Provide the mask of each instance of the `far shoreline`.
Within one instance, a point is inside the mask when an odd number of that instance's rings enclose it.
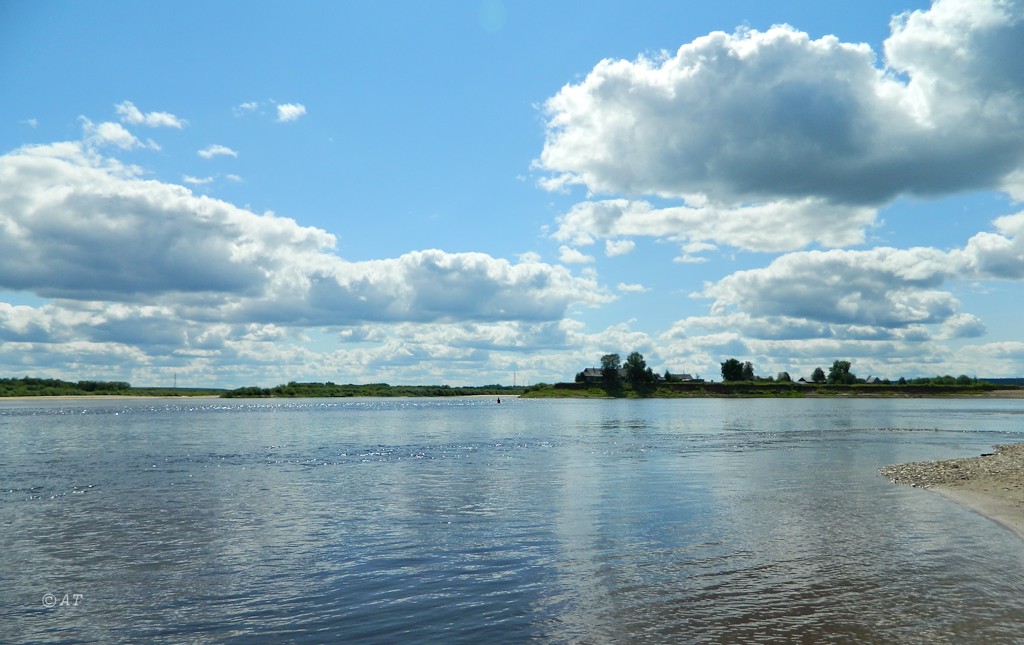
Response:
[[[142,394],[137,395],[127,394],[98,395],[92,394],[72,395],[34,395],[0,396],[0,401],[35,401],[39,400],[52,402],[90,400],[88,401],[105,400],[118,401],[151,400],[171,401],[178,400],[290,400],[299,399],[331,399],[380,398],[430,398],[453,399],[517,399],[521,396],[517,394],[502,394],[498,395],[482,394],[455,395],[428,397],[406,396],[372,396],[314,397],[287,397],[283,396],[267,397],[225,397],[221,395],[198,395]]]
[[[613,400],[623,398],[646,399],[695,398],[732,398],[739,399],[762,398],[791,399],[892,399],[901,400],[930,398],[960,400],[999,399],[1013,400],[1024,399],[1024,388],[960,390],[946,392],[934,390],[915,392],[878,390],[874,391],[855,390],[845,391],[811,391],[783,394],[773,391],[767,392],[754,387],[746,391],[731,385],[728,390],[637,394],[630,392],[616,396],[603,392],[597,393],[592,389],[583,394],[577,391],[554,388],[539,395],[529,390],[522,393],[419,395],[399,395],[359,394],[340,396],[290,396],[286,395],[256,396],[209,394],[140,393],[29,395],[0,396],[0,401],[65,400],[140,400],[151,399],[168,400],[183,399],[267,399],[326,398],[393,398],[404,396],[415,398],[507,398],[540,399],[545,398]]]
[[[666,398],[740,398],[811,399],[908,399],[929,398],[952,399],[1024,399],[1024,386],[999,386],[982,384],[964,385],[844,385],[743,382],[697,382],[693,383],[666,383],[635,385],[624,384],[560,383],[530,388],[523,394],[524,398],[542,398],[607,399],[628,398],[643,399]]]
[[[222,399],[221,395],[185,395],[141,394],[137,395],[125,394],[98,395],[92,394],[62,394],[60,395],[30,395],[0,396],[0,401],[28,401],[41,400],[52,401],[101,400],[114,400],[118,401],[139,400],[174,400],[197,399]]]

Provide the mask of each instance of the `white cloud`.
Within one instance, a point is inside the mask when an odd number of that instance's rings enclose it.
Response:
[[[909,325],[942,323],[958,312],[958,302],[951,294],[935,289],[954,275],[957,267],[948,254],[933,249],[919,248],[904,250],[879,248],[867,251],[802,252],[781,256],[765,268],[737,272],[707,287],[703,295],[714,298],[713,312],[723,313],[734,308],[754,316],[786,316],[829,323],[875,326],[886,328],[905,327]]]
[[[196,151],[198,155],[206,159],[210,159],[216,156],[224,156],[237,157],[238,153],[229,147],[218,144],[212,144],[203,149]]]
[[[691,242],[682,243],[682,254],[672,260],[676,263],[686,263],[690,264],[703,263],[709,260],[701,254],[713,251],[719,249],[716,245],[705,242]]]
[[[74,148],[26,147],[0,158],[0,288],[33,292],[44,297],[146,303],[154,299],[173,304],[179,319],[286,324],[295,326],[351,324],[358,321],[517,320],[557,320],[570,304],[596,305],[611,299],[593,279],[573,276],[567,269],[534,261],[513,263],[478,253],[453,254],[432,250],[410,252],[397,258],[349,263],[332,254],[335,236],[268,213],[258,215],[219,200],[195,195],[181,186],[141,180],[95,156],[58,156],[55,151],[72,152]]]
[[[986,327],[983,321],[979,318],[971,314],[963,313],[952,316],[943,323],[940,337],[944,339],[975,338],[985,335]]]
[[[575,204],[569,212],[558,219],[559,227],[551,237],[579,245],[592,244],[595,239],[644,236],[673,238],[682,241],[700,243],[690,249],[713,250],[717,243],[755,251],[785,251],[799,249],[813,243],[835,248],[864,242],[864,229],[874,221],[875,209],[851,206],[832,206],[815,199],[772,202],[729,209],[707,204],[697,207],[686,206],[655,208],[648,202],[617,199],[597,202],[588,201]]]
[[[744,29],[732,35],[718,32],[699,38],[663,60],[603,60],[581,83],[566,86],[546,104],[549,134],[539,162],[543,168],[596,191],[685,197],[699,192],[723,203],[813,197],[834,203],[881,204],[900,194],[948,194],[965,188],[990,188],[1024,160],[1024,107],[1018,98],[1024,84],[1018,65],[1024,54],[1024,27],[1020,3],[1015,0],[938,0],[929,11],[917,11],[894,23],[894,34],[884,43],[889,69],[875,66],[875,54],[866,45],[843,43],[830,35],[817,40],[784,25],[762,32]],[[904,84],[888,71],[905,74],[910,80]],[[938,127],[948,136],[934,136]]]
[[[1019,64],[1024,57],[1024,9],[1018,0],[941,0],[925,11],[912,11],[893,20],[893,34],[884,44],[887,62],[892,68],[908,76],[909,104],[915,117],[931,128],[974,125],[970,132],[954,134],[952,143],[969,145],[962,153],[974,157],[983,151],[975,146],[979,143],[992,154],[1002,156],[1009,150],[988,139],[997,138],[999,124],[1011,126],[1008,133],[1012,139],[1020,135],[1022,107],[1017,97],[1023,83]],[[990,161],[981,171],[991,173],[994,167]],[[943,144],[940,149],[952,155],[956,151]],[[996,168],[1008,160],[995,161]]]
[[[617,286],[617,290],[623,293],[644,293],[650,291],[650,289],[641,284],[635,284],[619,283]]]
[[[945,251],[929,248],[813,251],[782,255],[765,267],[738,272],[706,285],[698,296],[714,299],[708,315],[681,319],[662,337],[658,351],[669,360],[706,358],[702,370],[713,368],[713,357],[733,355],[754,361],[764,375],[783,369],[807,375],[816,363],[827,365],[836,358],[857,358],[858,372],[897,376],[973,373],[983,370],[988,376],[1013,375],[1020,370],[1010,359],[995,361],[978,360],[972,364],[966,357],[999,344],[963,345],[965,340],[985,336],[987,324],[977,315],[960,311],[961,305],[951,291],[957,283],[980,280],[1024,280],[1024,212],[995,219],[994,230],[976,234],[962,248]],[[955,351],[944,344],[954,340],[961,348]],[[717,341],[721,346],[704,352]]]
[[[111,122],[104,122],[96,124],[84,117],[80,117],[85,135],[85,143],[94,146],[112,145],[125,150],[149,147],[155,147],[154,143],[145,144],[119,123]]]
[[[684,264],[700,264],[708,262],[707,258],[701,256],[697,256],[685,253],[673,259],[673,263]]]
[[[531,252],[512,262],[480,253],[448,253],[438,250],[413,251],[394,258],[349,263],[333,254],[335,236],[270,213],[260,215],[172,184],[140,179],[140,170],[100,155],[94,147],[74,142],[25,147],[0,156],[0,290],[28,292],[52,301],[36,307],[0,304],[0,365],[20,365],[34,372],[62,376],[81,368],[93,376],[155,383],[172,371],[187,379],[190,373],[212,385],[284,382],[298,376],[323,379],[339,373],[357,381],[393,379],[402,382],[476,383],[503,380],[515,369],[550,369],[560,361],[539,354],[564,352],[569,342],[563,316],[569,307],[601,305],[615,298],[590,275],[576,276],[565,267],[543,263]],[[336,330],[345,348],[326,352],[310,346],[325,330]],[[512,365],[507,372],[494,373],[494,364]]]
[[[180,119],[172,114],[164,112],[156,112],[142,113],[131,101],[125,101],[114,106],[122,122],[128,123],[134,125],[144,125],[150,127],[169,127],[181,129],[186,123],[184,120]]]
[[[301,104],[294,104],[286,103],[277,106],[277,120],[280,122],[288,122],[296,120],[306,114],[306,107]]]
[[[259,103],[254,101],[252,102],[245,102],[237,106],[233,109],[235,116],[241,116],[248,113],[255,111],[259,108]]]
[[[184,183],[192,185],[203,185],[212,183],[215,179],[211,177],[200,178],[188,175],[183,175],[182,180]]]
[[[569,264],[581,264],[592,263],[596,260],[593,256],[587,255],[573,248],[564,245],[559,247],[559,260],[564,263]]]
[[[1011,196],[1014,201],[1019,203],[1024,201],[1024,168],[1008,174],[1004,179],[1001,189]]]
[[[1019,71],[1024,55],[1024,14],[1020,0],[937,0],[929,10],[910,13],[895,20],[882,65],[868,45],[845,43],[830,35],[816,40],[788,26],[706,35],[659,59],[603,60],[582,81],[565,86],[545,104],[548,133],[536,166],[547,173],[541,184],[554,190],[581,184],[593,195],[649,195],[682,201],[679,207],[655,208],[643,201],[604,200],[584,203],[562,218],[556,238],[576,244],[599,236],[666,235],[759,251],[794,250],[815,242],[833,248],[860,243],[878,208],[902,195],[941,196],[972,189],[1006,189],[1019,196],[1024,162],[1024,76]],[[610,206],[617,215],[595,213]]]
[[[966,262],[975,277],[1019,280],[1024,278],[1024,212],[999,218],[994,223],[998,232],[980,232],[969,240],[962,253],[961,259]]]
[[[634,250],[636,245],[634,241],[630,240],[612,240],[610,239],[605,241],[605,254],[609,257],[614,257],[628,254]]]

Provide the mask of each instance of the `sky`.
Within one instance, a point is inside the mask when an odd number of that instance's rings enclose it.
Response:
[[[0,0],[0,375],[129,381],[137,386],[266,387],[290,381],[471,385],[564,382],[610,353],[641,352],[651,368],[717,380],[728,357],[752,362],[757,375],[801,377],[845,359],[859,377],[1024,377],[1024,0],[665,1],[436,0],[171,2]]]

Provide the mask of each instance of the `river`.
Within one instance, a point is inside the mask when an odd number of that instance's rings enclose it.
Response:
[[[659,643],[816,642],[1017,643],[1024,628],[1024,548],[1013,533],[932,493],[891,484],[876,472],[891,463],[976,455],[1023,438],[1024,400],[830,399],[543,400],[471,398],[463,399],[173,400],[0,400],[0,641],[9,642]]]

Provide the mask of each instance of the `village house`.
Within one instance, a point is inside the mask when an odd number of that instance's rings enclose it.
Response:
[[[579,381],[585,383],[602,383],[604,380],[603,371],[599,368],[590,367],[584,369],[578,376]],[[670,372],[666,374],[668,382],[696,383],[703,382],[703,379],[698,379],[687,373],[672,373]],[[627,380],[628,371],[624,368],[619,368],[618,373],[620,380]],[[662,374],[654,373],[655,381],[660,382],[667,380]]]

